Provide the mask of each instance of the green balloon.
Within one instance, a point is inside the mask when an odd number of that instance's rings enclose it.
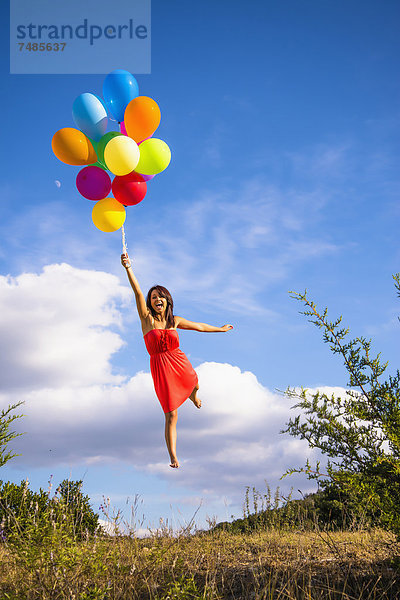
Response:
[[[106,166],[102,163],[100,161],[96,161],[98,162],[94,163],[91,165],[89,166],[96,166],[106,171],[108,170]]]
[[[95,148],[100,163],[104,165],[105,165],[104,157],[104,151],[106,146],[109,141],[115,137],[123,135],[119,132],[118,132],[112,131],[114,132],[109,132],[104,135],[99,141],[97,145],[97,148]],[[103,167],[106,168],[105,166]]]
[[[98,160],[94,163],[89,166],[96,166],[103,169],[104,170],[108,170],[106,165],[99,159],[98,148],[98,142],[97,142],[91,138],[89,138],[97,155]]]

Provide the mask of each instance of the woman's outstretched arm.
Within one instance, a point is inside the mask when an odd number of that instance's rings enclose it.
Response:
[[[233,329],[233,326],[230,324],[223,325],[222,327],[218,327],[214,326],[204,323],[193,322],[183,318],[175,316],[175,320],[177,328],[189,330],[193,330],[201,332],[225,332]]]
[[[141,320],[146,318],[148,316],[149,312],[144,296],[140,288],[140,286],[133,272],[130,259],[127,253],[121,255],[121,264],[125,267],[128,277],[131,286],[134,292],[135,296],[138,313]]]

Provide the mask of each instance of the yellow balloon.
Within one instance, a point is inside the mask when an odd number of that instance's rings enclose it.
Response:
[[[121,176],[126,175],[134,170],[139,160],[140,154],[139,148],[136,142],[128,136],[116,136],[107,143],[104,150],[104,159],[108,169],[114,174]]]
[[[138,163],[135,168],[135,171],[141,174],[150,175],[154,175],[160,173],[169,165],[171,158],[171,152],[167,144],[163,140],[155,138],[151,138],[142,142],[139,147],[140,153],[140,158]]]
[[[100,230],[104,232],[113,232],[121,228],[124,223],[126,216],[126,212],[124,206],[114,198],[110,197],[98,201],[93,208],[92,213],[92,219],[95,226]]]

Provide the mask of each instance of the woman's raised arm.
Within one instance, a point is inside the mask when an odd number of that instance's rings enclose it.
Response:
[[[227,324],[221,327],[214,326],[204,323],[193,322],[183,318],[175,316],[176,327],[181,329],[192,330],[202,332],[225,332],[234,328],[231,324]]]
[[[134,292],[135,296],[138,313],[141,320],[146,319],[149,313],[144,296],[140,288],[140,286],[133,272],[131,265],[130,259],[127,253],[121,255],[121,264],[125,267],[128,277],[131,286]]]

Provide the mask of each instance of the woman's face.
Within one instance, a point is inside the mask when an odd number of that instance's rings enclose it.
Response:
[[[151,305],[154,311],[158,314],[162,315],[165,311],[167,307],[167,300],[156,291],[158,290],[153,290],[151,294]]]

